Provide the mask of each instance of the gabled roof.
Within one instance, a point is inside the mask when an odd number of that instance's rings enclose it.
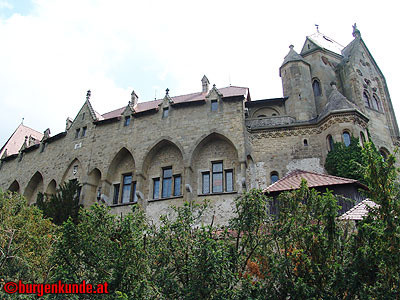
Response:
[[[307,41],[307,40],[311,41],[314,45],[321,49],[328,50],[339,55],[341,55],[344,47],[329,37],[319,32],[317,32],[307,37],[304,45],[301,54],[308,52],[307,51],[304,46],[306,45]]]
[[[293,190],[298,189],[302,180],[303,179],[307,180],[307,184],[309,188],[337,185],[356,184],[362,187],[366,188],[366,187],[354,179],[345,178],[329,175],[300,170],[294,170],[281,179],[271,185],[264,190],[264,192],[279,192]]]
[[[238,96],[243,96],[248,101],[250,102],[249,89],[245,87],[229,86],[230,87],[221,88],[217,90],[222,94],[223,98],[233,97]],[[171,97],[174,105],[199,101],[206,101],[207,93],[199,92],[189,94]],[[156,100],[137,103],[137,107],[135,109],[135,113],[139,113],[155,109],[158,109],[159,105],[162,103],[163,99],[158,99]],[[108,112],[102,115],[103,120],[118,117],[123,113],[127,106]]]
[[[18,153],[24,143],[26,135],[29,139],[30,136],[34,138],[36,141],[34,143],[39,144],[43,137],[43,134],[33,129],[22,124],[20,124],[1,149],[0,152],[0,158],[6,150],[7,152],[7,156],[13,155]]]
[[[356,221],[361,220],[368,215],[369,211],[370,208],[374,208],[378,206],[379,205],[369,199],[365,199],[359,203],[339,217],[339,220],[352,220]]]
[[[338,91],[336,85],[332,85],[333,89],[328,98],[328,102],[327,103],[321,112],[319,119],[320,117],[320,119],[332,112],[336,112],[353,110],[357,110],[356,106],[351,102],[343,95]]]

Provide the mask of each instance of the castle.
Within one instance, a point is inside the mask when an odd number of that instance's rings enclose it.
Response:
[[[385,79],[363,40],[359,30],[353,25],[353,42],[344,47],[318,31],[307,38],[299,54],[291,46],[279,70],[283,87],[283,97],[252,101],[248,88],[232,86],[221,88],[211,86],[205,75],[199,92],[178,96],[170,96],[168,88],[163,99],[140,103],[134,91],[127,106],[101,115],[92,108],[89,91],[85,102],[74,120],[67,119],[66,131],[50,137],[50,131],[27,135],[21,148],[14,155],[4,145],[0,168],[0,188],[22,193],[33,204],[38,192],[54,193],[58,184],[76,178],[82,185],[80,200],[86,207],[100,200],[108,205],[114,213],[128,212],[139,203],[149,217],[155,220],[172,205],[180,205],[185,201],[199,202],[208,199],[215,215],[215,221],[223,225],[232,214],[233,199],[249,188],[265,188],[289,172],[298,169],[324,174],[324,161],[334,142],[350,143],[350,136],[358,137],[362,143],[368,140],[367,129],[382,155],[386,155],[399,145],[399,131]]]

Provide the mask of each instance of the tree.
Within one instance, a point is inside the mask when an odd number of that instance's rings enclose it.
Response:
[[[56,230],[56,226],[48,220],[43,218],[42,212],[38,208],[33,206],[29,206],[25,198],[17,193],[3,192],[0,189],[0,279],[6,281],[15,281],[22,280],[26,282],[31,282],[42,283],[46,281],[52,268],[49,258],[53,250],[53,244],[57,239]]]
[[[63,222],[67,221],[70,216],[75,224],[78,220],[79,209],[84,206],[79,204],[79,197],[81,186],[77,180],[71,180],[60,185],[55,194],[50,195],[41,193],[38,194],[36,205],[43,211],[44,216],[51,218],[53,222],[57,225],[62,225]]]
[[[336,176],[355,179],[363,183],[365,183],[363,174],[360,169],[360,164],[365,166],[362,157],[362,148],[359,144],[358,138],[351,137],[351,142],[349,146],[345,146],[345,144],[340,142],[334,143],[334,147],[328,154],[325,163],[325,169],[327,170],[328,174]]]

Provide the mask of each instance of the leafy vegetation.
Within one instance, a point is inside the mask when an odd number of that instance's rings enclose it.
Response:
[[[23,238],[13,240],[14,250],[27,264],[14,259],[2,260],[0,278],[16,280],[20,278],[33,281],[77,283],[83,280],[94,283],[108,282],[110,295],[96,295],[96,299],[338,299],[398,299],[400,291],[400,191],[396,181],[398,174],[393,155],[384,161],[371,144],[366,146],[362,151],[361,172],[370,189],[369,196],[378,206],[370,211],[370,215],[356,225],[337,220],[339,207],[334,196],[329,192],[322,194],[308,188],[306,182],[302,182],[300,189],[280,195],[278,201],[278,214],[271,216],[269,212],[270,200],[262,191],[252,190],[235,200],[235,215],[225,228],[216,227],[213,221],[203,224],[208,206],[190,203],[174,208],[173,214],[162,216],[159,226],[148,223],[143,211],[138,209],[124,216],[110,214],[109,208],[97,204],[88,209],[81,209],[77,222],[70,218],[55,230],[56,226],[44,219],[37,208],[28,206],[20,196],[1,193],[0,221],[0,246],[3,254],[10,239],[10,228],[14,228]],[[94,295],[69,295],[68,299],[92,299]],[[65,299],[65,295],[46,295],[47,299]],[[32,247],[38,247],[39,251],[33,251]],[[21,222],[27,218],[29,222]]]

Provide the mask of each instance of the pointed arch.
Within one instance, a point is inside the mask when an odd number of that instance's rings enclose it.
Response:
[[[24,195],[27,199],[30,204],[36,202],[36,198],[38,193],[43,191],[43,177],[42,175],[38,170],[31,178],[26,187],[24,193]]]
[[[135,170],[135,162],[134,158],[132,154],[126,147],[122,147],[114,156],[108,167],[106,178],[109,182],[113,182],[113,180],[118,180],[122,173],[129,173],[129,172],[133,173]],[[100,174],[102,173],[99,170]]]
[[[64,173],[62,179],[61,178],[61,183],[65,182],[69,180],[78,180],[79,183],[82,183],[82,181],[84,173],[81,162],[80,161],[78,158],[76,158],[72,160],[67,169]]]
[[[151,199],[167,198],[181,196],[182,194],[182,189],[183,181],[182,179],[184,171],[184,155],[182,149],[174,142],[168,139],[162,139],[152,146],[144,158],[142,171],[146,179],[143,189],[144,193]]]
[[[50,194],[49,195],[57,193],[56,192],[56,182],[53,178],[53,180],[51,180],[46,189],[46,194]]]
[[[84,206],[88,206],[94,203],[98,200],[100,200],[101,192],[102,192],[101,181],[101,175],[102,177],[101,171],[97,168],[95,168],[89,173],[86,184],[86,189],[84,197]]]
[[[11,184],[7,190],[11,192],[20,193],[20,186],[17,180],[14,180]]]
[[[318,78],[313,78],[312,83],[312,90],[313,88],[314,97],[317,97],[322,95],[322,91],[320,82]]]

